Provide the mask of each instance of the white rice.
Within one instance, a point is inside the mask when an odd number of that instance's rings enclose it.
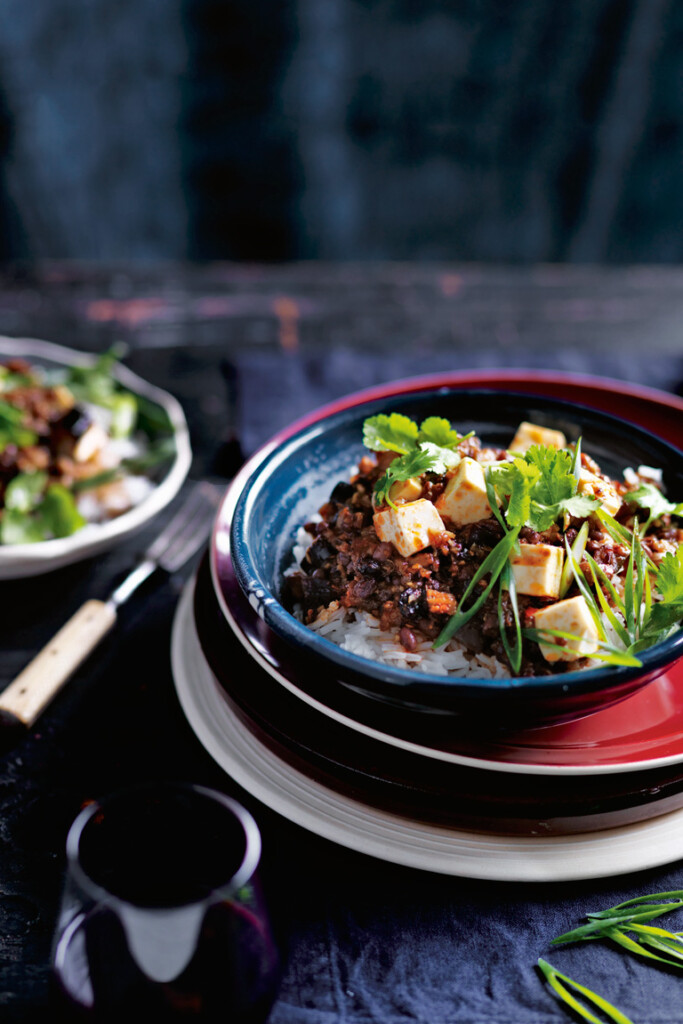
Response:
[[[353,654],[399,668],[442,676],[452,675],[462,677],[488,679],[509,678],[510,670],[495,658],[481,654],[475,655],[469,652],[458,641],[452,641],[443,648],[436,650],[432,649],[432,641],[426,639],[418,643],[415,651],[405,651],[394,632],[380,630],[379,620],[367,612],[350,611],[333,602],[308,628]]]

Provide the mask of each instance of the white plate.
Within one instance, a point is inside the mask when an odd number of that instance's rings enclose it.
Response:
[[[338,793],[289,766],[261,743],[236,719],[203,656],[194,624],[192,603],[194,582],[187,585],[176,610],[171,641],[171,660],[176,692],[189,724],[209,754],[240,786],[267,806],[307,830],[343,846],[392,863],[450,875],[501,881],[561,881],[606,877],[667,864],[680,858],[683,847],[683,810],[671,812],[656,819],[600,832],[562,837],[514,837],[485,835],[418,822],[373,808]]]
[[[0,546],[0,580],[38,575],[100,553],[136,532],[167,505],[177,494],[189,471],[192,459],[188,428],[182,408],[173,396],[140,378],[125,366],[117,366],[113,374],[124,387],[154,402],[165,410],[173,426],[176,454],[166,475],[144,500],[124,514],[104,524],[89,524],[72,536],[30,544]],[[98,357],[47,342],[31,339],[19,339],[0,336],[0,359],[21,358],[40,366],[92,365]]]

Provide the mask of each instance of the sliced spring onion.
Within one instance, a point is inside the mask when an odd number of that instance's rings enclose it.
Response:
[[[499,509],[497,499],[495,488],[491,476],[491,466],[486,468],[485,477],[485,481],[488,503],[495,517],[501,526],[505,533],[509,530],[503,516]]]
[[[605,585],[609,590],[611,596],[617,605],[619,611],[625,616],[622,603],[615,589],[603,569],[588,553],[587,559],[592,573],[595,591],[604,614],[624,645],[628,648],[632,642],[627,630],[610,605],[605,595],[601,584]]]
[[[580,656],[608,662],[608,664],[638,667],[642,667],[642,662],[631,653],[617,648],[605,641],[598,640],[599,650],[591,653],[580,654]],[[539,643],[548,643],[548,637],[557,637],[577,644],[585,641],[584,637],[561,630],[546,628],[539,630],[527,627],[522,631],[523,635]]]
[[[437,649],[449,641],[454,634],[472,618],[484,603],[504,567],[517,540],[521,528],[517,527],[504,536],[485,558],[470,582],[460,601],[460,607],[450,619],[434,642],[433,649]],[[472,592],[474,588],[486,574],[490,574],[490,580],[477,599],[463,612],[462,607]]]
[[[565,544],[567,560],[569,561],[572,573],[597,628],[599,637],[602,641],[606,641],[606,633],[598,605],[596,599],[593,594],[577,561],[576,561],[566,538],[565,539]]]
[[[578,490],[578,486],[581,469],[581,449],[582,439],[580,436],[576,443],[573,455],[570,472],[576,479],[576,485],[575,494]]]
[[[587,519],[582,525],[571,547],[571,550],[574,561],[579,564],[583,557],[589,532],[589,524]],[[560,598],[564,597],[568,590],[573,579],[572,564],[571,560],[567,558],[563,567],[561,578],[559,594]]]
[[[564,1003],[586,1020],[594,1024],[603,1024],[603,1020],[594,1014],[570,992],[570,988],[580,994],[588,1004],[593,1006],[616,1024],[634,1024],[631,1020],[622,1012],[597,993],[560,972],[545,960],[539,957],[538,966],[547,982]]]
[[[517,598],[516,587],[511,565],[508,559],[503,568],[500,575],[500,582],[498,600],[498,617],[501,639],[514,676],[519,675],[522,659],[522,633]],[[503,590],[508,589],[509,598],[514,617],[515,639],[513,646],[508,640],[502,604]]]

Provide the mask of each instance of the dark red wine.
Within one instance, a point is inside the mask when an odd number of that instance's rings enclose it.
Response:
[[[224,1024],[264,1024],[275,999],[279,978],[279,960],[268,929],[247,907],[225,902],[211,907],[205,917],[192,958],[186,968],[173,981],[161,982],[152,980],[130,952],[122,923],[111,909],[101,907],[87,915],[79,917],[63,932],[54,957],[55,997],[62,1019],[126,1023],[126,1014],[134,1010],[154,1024],[192,1018]]]

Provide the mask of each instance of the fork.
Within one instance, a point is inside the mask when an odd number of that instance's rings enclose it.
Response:
[[[77,668],[95,648],[115,624],[119,607],[159,568],[171,574],[179,570],[206,541],[220,497],[217,489],[206,481],[195,485],[175,516],[140,558],[133,569],[105,600],[91,599],[85,602],[51,640],[0,694],[0,748],[7,749],[29,729]]]

